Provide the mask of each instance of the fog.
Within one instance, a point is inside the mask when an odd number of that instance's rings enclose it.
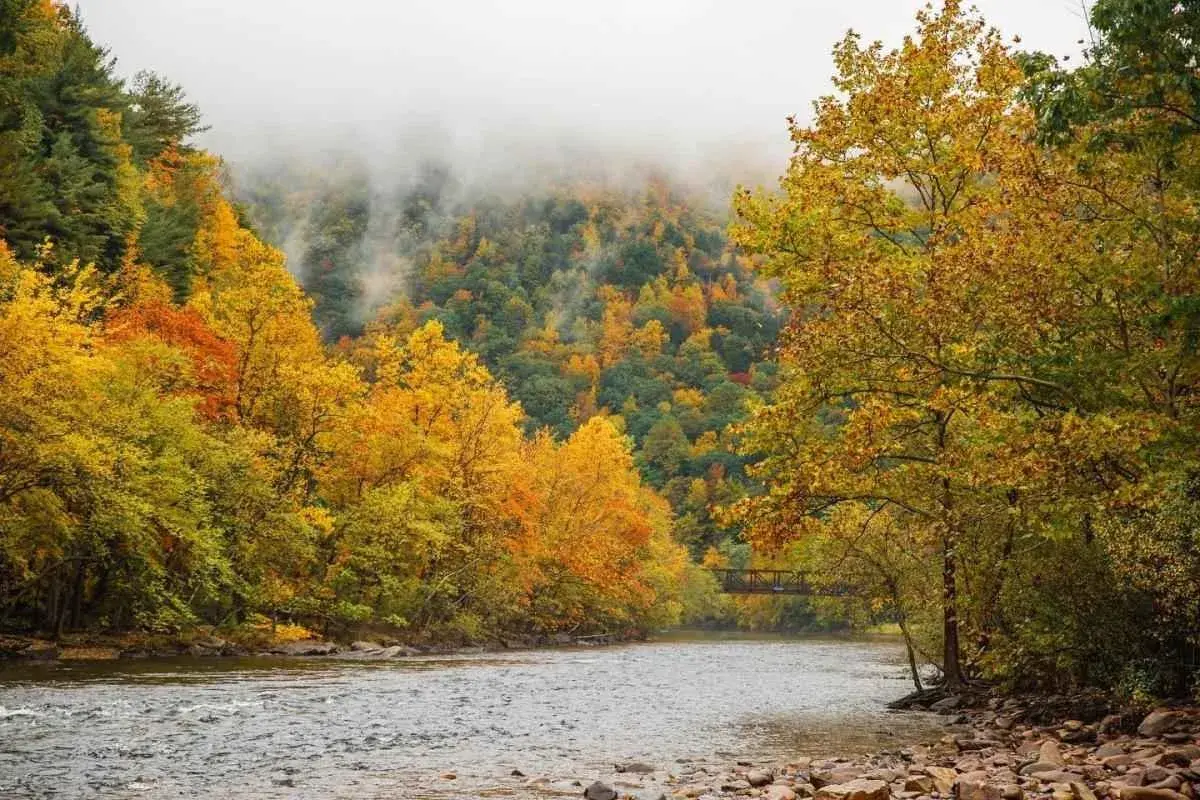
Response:
[[[893,45],[914,26],[915,0],[602,0],[596,3],[565,0],[345,0],[81,0],[80,10],[91,35],[115,54],[122,75],[149,68],[183,85],[211,127],[200,142],[237,164],[304,151],[350,150],[383,164],[409,164],[433,156],[479,168],[490,165],[518,171],[551,162],[654,161],[667,166],[723,170],[765,166],[777,174],[787,154],[786,116],[807,116],[813,99],[830,90],[831,46],[850,28]],[[1006,36],[1021,35],[1023,46],[1062,55],[1076,51],[1086,29],[1078,0],[982,0],[976,5]]]

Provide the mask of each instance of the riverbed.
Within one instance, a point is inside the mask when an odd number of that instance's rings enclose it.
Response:
[[[433,798],[550,795],[613,773],[613,764],[642,761],[664,774],[708,763],[783,761],[799,755],[850,755],[891,748],[936,736],[941,724],[932,715],[887,712],[883,704],[910,690],[902,647],[888,640],[685,637],[638,644],[365,662],[267,658],[72,663],[0,667],[0,797],[7,798]]]

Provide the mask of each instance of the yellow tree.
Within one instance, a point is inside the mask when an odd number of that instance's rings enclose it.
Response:
[[[765,275],[780,278],[796,316],[780,347],[786,379],[773,403],[756,413],[746,450],[768,454],[757,468],[770,490],[735,507],[760,541],[778,543],[845,518],[864,520],[862,536],[903,527],[940,562],[942,667],[951,686],[965,679],[960,656],[961,572],[971,557],[986,589],[970,600],[986,607],[985,595],[998,593],[1022,508],[1057,506],[1044,517],[1069,517],[1087,502],[1064,489],[1090,471],[1111,476],[1129,468],[1130,455],[1153,431],[1132,417],[1080,415],[1077,390],[1056,371],[1054,345],[1079,312],[1071,276],[1086,248],[1082,231],[1068,219],[1074,198],[1056,177],[1065,166],[1032,143],[1032,116],[1015,102],[1022,74],[996,32],[949,0],[941,12],[921,11],[916,34],[892,52],[850,33],[835,49],[837,95],[818,100],[812,125],[790,124],[795,152],[778,194],[738,193],[735,239],[761,259]],[[866,514],[829,515],[834,506],[859,505]]]
[[[671,602],[687,563],[683,549],[670,539],[670,512],[663,500],[641,484],[627,441],[608,418],[596,416],[587,421],[561,446],[543,434],[529,445],[526,455],[528,486],[524,501],[524,530],[518,546],[526,564],[535,615],[552,613],[556,625],[576,625],[588,622],[632,622],[636,615],[661,602]],[[678,615],[678,609],[665,609],[666,616]]]

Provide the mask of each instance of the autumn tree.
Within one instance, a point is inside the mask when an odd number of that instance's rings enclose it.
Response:
[[[942,667],[947,684],[962,683],[963,576],[1012,551],[1005,538],[1015,534],[1005,521],[1049,485],[1040,482],[1061,466],[1027,445],[1035,435],[1093,449],[1097,464],[1119,465],[1138,432],[1099,444],[1087,437],[1104,434],[1105,422],[1056,415],[1074,403],[1041,348],[1051,326],[1074,309],[1063,255],[1079,247],[1045,175],[1060,167],[1031,143],[1032,117],[1013,103],[1023,75],[996,32],[948,1],[941,12],[921,11],[916,34],[893,52],[849,34],[835,49],[837,95],[818,101],[812,125],[791,124],[795,152],[779,194],[738,195],[736,237],[750,252],[765,256],[765,273],[780,278],[797,317],[781,343],[785,380],[775,402],[757,413],[748,449],[769,454],[757,469],[773,488],[741,508],[759,542],[778,542],[831,521],[827,512],[846,503],[869,509],[886,529],[900,519],[941,561]]]

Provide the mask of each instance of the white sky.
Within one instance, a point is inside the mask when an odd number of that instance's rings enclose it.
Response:
[[[893,45],[914,27],[914,0],[346,0],[77,0],[92,37],[112,50],[124,75],[148,67],[183,85],[213,128],[203,143],[237,160],[344,136],[351,131],[374,147],[385,141],[394,150],[447,145],[471,148],[484,139],[517,147],[568,139],[613,143],[646,154],[688,154],[741,148],[769,150],[781,163],[787,152],[785,116],[808,114],[812,100],[830,89],[831,46],[850,28]],[[1076,52],[1085,30],[1079,0],[978,0],[979,9],[1008,37],[1019,33],[1023,46],[1062,55]]]

